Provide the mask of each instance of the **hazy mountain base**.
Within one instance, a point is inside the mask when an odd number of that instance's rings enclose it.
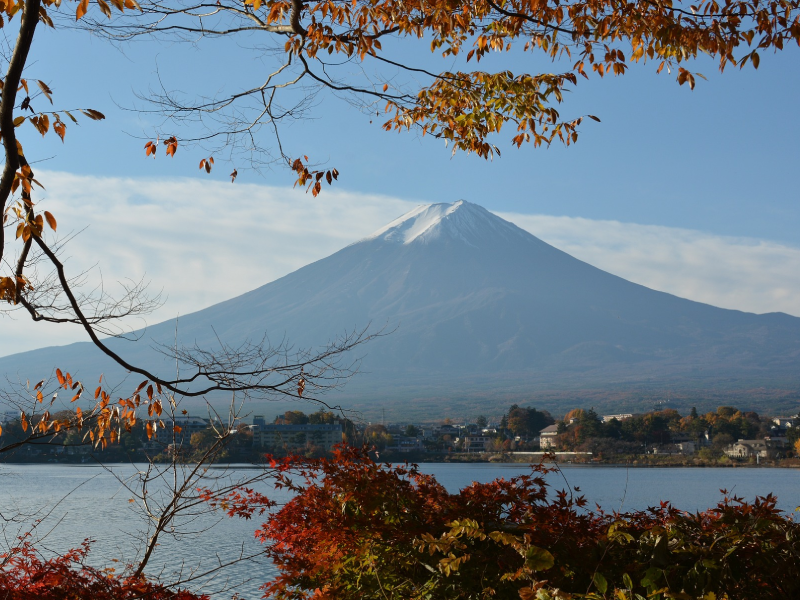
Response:
[[[443,378],[439,383],[395,380],[389,385],[370,385],[369,381],[359,382],[357,378],[341,391],[321,398],[330,406],[340,406],[353,417],[372,422],[431,422],[449,418],[457,422],[483,415],[498,420],[509,405],[532,406],[558,416],[573,408],[593,408],[601,414],[648,412],[656,408],[673,408],[686,413],[694,406],[701,412],[715,410],[719,406],[734,405],[743,409],[774,415],[795,414],[800,407],[800,393],[797,381],[780,382],[786,387],[764,380],[763,386],[751,387],[754,381],[730,379],[710,381],[641,382],[604,387],[572,385],[532,385],[525,383],[510,385],[508,381],[501,382],[482,379],[451,385]],[[297,403],[280,402],[255,402],[253,407],[254,412],[268,416],[299,408]]]

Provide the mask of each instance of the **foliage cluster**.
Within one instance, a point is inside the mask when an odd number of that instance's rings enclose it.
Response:
[[[62,555],[44,559],[30,542],[23,539],[19,545],[0,555],[0,596],[5,600],[65,600],[69,599],[116,600],[208,600],[208,596],[195,594],[185,590],[174,590],[147,580],[143,577],[118,576],[113,568],[97,569],[84,564],[90,545],[88,539],[78,548],[69,551]]]
[[[630,416],[622,420],[612,419],[606,422],[593,410],[575,409],[566,414],[560,425],[559,447],[572,450],[586,449],[602,440],[611,440],[629,444],[633,447],[640,447],[647,444],[667,444],[677,438],[705,439],[707,434],[713,448],[720,449],[738,439],[751,439],[762,438],[773,434],[770,419],[763,418],[756,412],[742,411],[734,407],[722,406],[715,411],[700,416],[694,408],[688,416],[681,416],[677,410],[669,409]]]
[[[501,425],[501,429],[507,429],[516,436],[527,438],[537,436],[541,429],[553,424],[555,422],[549,412],[545,411],[540,411],[535,408],[527,407],[521,407],[514,403],[509,409],[508,413],[504,415]]]
[[[776,509],[776,499],[770,495],[749,503],[725,493],[717,507],[693,515],[665,503],[647,510],[622,514],[588,510],[578,489],[552,493],[545,480],[554,470],[533,465],[531,475],[473,485],[451,494],[431,476],[420,473],[414,465],[392,465],[374,463],[365,451],[341,447],[333,458],[282,460],[277,484],[294,492],[294,498],[273,514],[256,533],[280,571],[278,577],[265,585],[265,592],[278,599],[489,599],[539,600],[575,598],[745,600],[799,597],[800,593],[800,527]]]

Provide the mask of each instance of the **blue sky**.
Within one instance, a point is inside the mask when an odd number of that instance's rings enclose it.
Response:
[[[596,114],[603,123],[588,122],[576,147],[516,150],[501,138],[502,158],[487,162],[472,156],[451,156],[440,141],[411,134],[384,133],[379,127],[380,117],[371,119],[336,98],[326,97],[310,114],[314,120],[293,125],[284,132],[291,153],[310,155],[340,169],[342,187],[352,191],[386,194],[424,201],[464,198],[497,210],[572,216],[699,229],[725,235],[750,236],[800,245],[797,179],[800,131],[796,106],[800,91],[800,51],[792,47],[780,54],[763,56],[759,70],[730,68],[720,76],[712,60],[697,61],[694,69],[709,77],[694,90],[678,86],[673,75],[655,74],[655,64],[634,65],[625,77],[583,80],[565,104],[563,115]],[[136,105],[133,95],[157,87],[157,74],[176,89],[204,92],[239,89],[258,81],[265,67],[254,52],[231,43],[215,42],[197,48],[178,44],[135,43],[118,50],[81,32],[48,31],[32,71],[45,74],[59,101],[69,106],[91,106],[106,113],[108,121],[70,129],[66,146],[52,140],[44,145],[43,154],[56,156],[45,168],[82,174],[124,176],[200,176],[196,166],[203,153],[181,148],[174,160],[145,160],[141,140],[128,137],[152,133],[156,119],[116,108]],[[280,185],[291,184],[291,174],[279,169],[262,175],[242,172],[242,181]],[[517,70],[538,65],[533,58],[510,57],[507,63]],[[224,180],[231,169],[220,164],[210,178]],[[412,59],[439,64],[424,53],[415,52]]]
[[[41,35],[28,77],[44,79],[54,91],[56,107],[91,107],[106,113],[107,120],[69,126],[65,145],[52,135],[41,141],[28,123],[19,130],[29,158],[49,158],[34,165],[48,189],[43,201],[56,207],[65,232],[91,226],[68,247],[75,267],[99,266],[106,279],[147,276],[170,297],[155,319],[168,318],[252,289],[356,240],[418,203],[467,199],[495,211],[584,260],[645,285],[717,305],[759,312],[778,310],[800,315],[800,213],[798,209],[800,60],[798,48],[762,57],[759,71],[730,69],[720,76],[711,60],[699,60],[692,69],[709,77],[694,90],[678,86],[673,75],[655,73],[655,65],[634,65],[625,77],[583,80],[562,109],[563,115],[597,114],[602,123],[586,122],[577,146],[513,149],[504,137],[497,142],[504,154],[490,163],[472,156],[452,155],[440,141],[411,134],[383,133],[380,117],[370,118],[336,97],[323,97],[306,120],[283,131],[291,154],[307,154],[339,169],[341,176],[335,190],[316,199],[290,191],[293,176],[282,168],[257,174],[220,160],[210,176],[196,170],[203,152],[181,147],[174,159],[145,159],[142,136],[153,132],[158,118],[127,110],[161,78],[175,89],[209,94],[251,86],[267,70],[257,52],[230,42],[197,47],[147,42],[116,48],[81,31],[58,30]],[[80,332],[44,330],[32,336],[21,321],[0,329],[0,355],[45,344],[80,339]],[[235,261],[238,277],[226,287],[218,286],[220,271]],[[547,68],[549,64],[511,57],[511,68]],[[410,55],[419,64],[431,59],[416,49]],[[233,165],[241,171],[236,184],[227,183]]]

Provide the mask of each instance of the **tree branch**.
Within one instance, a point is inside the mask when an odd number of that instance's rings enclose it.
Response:
[[[6,157],[5,163],[0,181],[0,216],[4,215],[7,201],[10,195],[14,179],[19,166],[18,149],[14,124],[14,110],[16,102],[16,96],[22,75],[33,40],[35,30],[39,20],[40,0],[26,0],[24,7],[18,36],[4,82],[0,104],[0,125]],[[4,247],[4,228],[0,225],[0,261],[3,257]]]

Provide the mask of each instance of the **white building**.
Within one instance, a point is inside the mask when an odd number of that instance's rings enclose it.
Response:
[[[253,445],[269,449],[282,449],[291,450],[314,446],[320,447],[327,451],[331,450],[335,444],[342,443],[343,439],[342,425],[338,424],[300,424],[288,425],[268,424],[261,426],[254,432]]]
[[[615,419],[618,421],[622,421],[633,417],[634,415],[631,413],[621,413],[623,414],[602,415],[602,423],[607,423]]]
[[[556,438],[558,434],[558,426],[554,424],[542,429],[539,434],[540,448],[543,450],[557,447],[556,446]]]
[[[787,444],[786,438],[768,438],[757,440],[747,440],[741,439],[727,447],[724,451],[725,455],[731,458],[748,458],[752,457],[767,458],[777,458],[785,455]]]
[[[772,422],[780,428],[787,429],[795,426],[798,420],[797,417],[774,417]]]
[[[463,437],[456,439],[456,444],[461,443],[462,451],[468,453],[473,452],[478,453],[486,451],[487,446],[493,438],[489,436],[477,435],[467,435]]]

